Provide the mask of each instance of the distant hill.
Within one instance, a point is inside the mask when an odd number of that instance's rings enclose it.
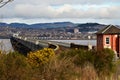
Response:
[[[80,32],[92,32],[97,31],[106,26],[107,25],[96,23],[83,23],[79,24],[70,22],[56,22],[52,23],[39,23],[28,25],[30,24],[20,23],[9,23],[11,24],[4,23],[0,23],[0,27],[7,27],[7,26],[15,28],[34,28],[32,29],[39,28],[43,29],[56,28],[61,28],[69,32],[74,32],[74,28],[78,28]]]
[[[9,23],[11,24],[4,23],[0,23],[0,27],[8,26],[18,28],[53,28],[64,27],[71,26],[69,27],[74,27],[76,25],[74,23],[70,22],[57,22],[53,23],[41,23],[33,24],[29,25],[24,23]]]
[[[84,32],[93,31],[97,31],[105,26],[104,24],[94,23],[85,23],[77,24],[70,22],[57,22],[53,23],[39,23],[28,25],[30,24],[20,23],[9,23],[11,24],[4,23],[0,23],[0,27],[6,27],[7,26],[17,28],[43,28],[41,29],[46,28],[46,29],[49,28],[63,28],[69,30],[67,31],[71,31],[72,29],[72,32],[74,28],[78,28],[79,30]]]
[[[78,27],[89,27],[102,26],[106,26],[104,24],[94,23],[85,23],[81,24],[78,24]]]
[[[30,25],[31,28],[35,27],[36,28],[52,28],[65,27],[69,26],[74,27],[76,25],[74,23],[68,22],[58,22],[54,23],[42,23],[34,24]]]
[[[8,26],[13,27],[19,27],[24,28],[25,27],[29,27],[29,25],[24,23],[10,23],[12,24],[8,24]]]
[[[5,27],[9,25],[6,23],[0,23],[0,27]]]
[[[84,23],[82,24],[78,24],[77,26],[78,30],[79,28],[81,32],[90,32],[97,31],[106,26],[107,25],[96,23]]]

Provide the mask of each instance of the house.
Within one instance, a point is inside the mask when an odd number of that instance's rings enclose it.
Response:
[[[101,30],[96,33],[97,35],[97,50],[101,50],[105,48],[109,48],[112,49],[116,54],[117,52],[118,57],[120,54],[120,29],[117,27],[113,25],[109,25],[107,26]]]

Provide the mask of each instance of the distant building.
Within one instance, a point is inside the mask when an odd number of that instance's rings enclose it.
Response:
[[[79,33],[79,29],[75,28],[74,31],[74,33]]]
[[[14,37],[18,37],[20,35],[18,33],[14,33],[13,36]]]
[[[103,29],[99,31],[95,34],[97,34],[97,50],[101,50],[105,48],[109,48],[112,49],[116,54],[117,52],[118,57],[120,53],[120,29],[113,25],[109,25],[107,26]]]

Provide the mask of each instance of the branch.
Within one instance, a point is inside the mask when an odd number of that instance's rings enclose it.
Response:
[[[14,0],[0,0],[0,8],[7,4],[8,3]]]

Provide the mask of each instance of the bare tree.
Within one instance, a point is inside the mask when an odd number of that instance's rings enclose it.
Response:
[[[7,4],[8,3],[14,0],[0,0],[0,8]]]

